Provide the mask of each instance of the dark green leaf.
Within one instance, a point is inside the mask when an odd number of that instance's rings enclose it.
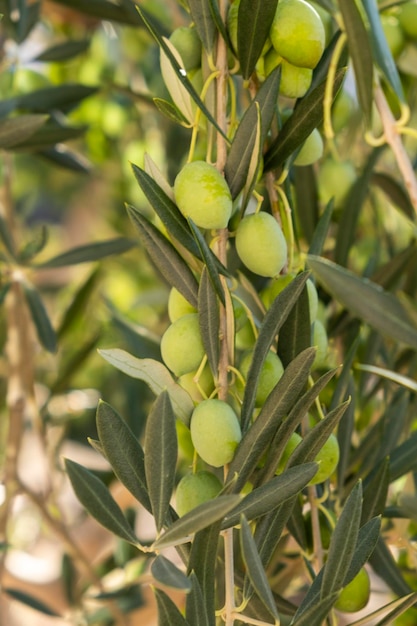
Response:
[[[55,268],[100,260],[110,255],[123,253],[133,248],[137,244],[133,241],[123,237],[113,239],[84,245],[75,248],[37,265],[38,268]]]
[[[283,532],[292,513],[297,497],[297,495],[286,501],[280,506],[265,515],[257,522],[254,538],[264,567],[268,565],[274,554]]]
[[[0,149],[7,149],[11,148],[17,144],[23,143],[45,124],[48,118],[46,115],[27,114],[12,118],[3,120],[0,121]]]
[[[204,348],[208,358],[208,361],[214,377],[217,378],[220,346],[219,343],[220,321],[219,302],[208,275],[207,266],[204,266],[201,276],[198,295],[198,308],[199,324]]]
[[[392,294],[384,291],[381,287],[364,278],[357,277],[351,272],[330,261],[319,257],[309,256],[307,262],[325,288],[330,293],[356,316],[369,324],[383,334],[417,349],[417,329],[413,327],[400,301]]]
[[[280,77],[280,69],[278,68],[270,74],[261,87],[251,104],[247,109],[236,131],[225,167],[225,176],[231,191],[233,199],[237,197],[245,185],[251,163],[253,153],[258,142],[262,147],[272,121],[278,97]],[[260,134],[258,127],[260,122]]]
[[[30,594],[22,590],[9,587],[4,587],[3,590],[5,593],[15,600],[39,612],[52,617],[62,617],[62,615],[47,604],[41,601]]]
[[[309,274],[308,272],[303,272],[296,277],[277,297],[271,305],[266,314],[262,323],[257,341],[254,348],[252,360],[248,372],[245,390],[241,412],[241,417],[242,431],[245,432],[249,425],[255,404],[256,394],[260,373],[269,350],[277,334],[284,323],[300,295],[302,291]]]
[[[309,301],[307,286],[305,286],[281,328],[278,346],[278,354],[284,366],[291,362],[297,355],[311,345],[311,329]]]
[[[376,574],[381,577],[393,592],[399,596],[409,594],[412,590],[405,580],[390,550],[385,543],[383,538],[380,536],[376,546],[369,560],[372,567]]]
[[[116,535],[134,545],[138,545],[138,540],[119,506],[113,498],[104,483],[88,470],[79,464],[66,458],[65,461],[65,466],[74,491],[77,497],[89,513],[94,518],[102,525]]]
[[[373,63],[372,52],[367,30],[363,22],[361,14],[355,2],[348,0],[339,0],[339,5],[342,15],[345,29],[348,39],[348,46],[350,55],[352,59],[359,102],[364,115],[367,127],[370,127],[372,118],[373,86]]]
[[[198,301],[198,287],[197,282],[190,268],[166,237],[148,220],[136,210],[131,207],[127,207],[128,214],[139,233],[141,240],[154,264],[169,283],[170,285],[175,287],[194,307],[197,307]]]
[[[268,36],[276,10],[278,0],[241,0],[238,13],[238,28],[237,32],[238,44],[238,56],[240,63],[241,72],[244,79],[249,79],[254,70]]]
[[[225,300],[224,292],[222,283],[219,277],[219,270],[214,256],[200,231],[189,217],[188,222],[199,247],[201,255],[206,265],[208,276],[221,302],[224,304]]]
[[[66,41],[52,46],[45,50],[34,58],[34,61],[52,62],[68,60],[88,50],[91,42],[89,39]]]
[[[29,308],[32,320],[35,326],[38,338],[43,347],[48,351],[54,353],[57,349],[56,336],[45,307],[38,291],[31,285],[25,282],[24,281],[23,287],[27,304]]]
[[[147,419],[145,434],[145,446],[146,454],[144,460],[146,480],[154,518],[158,532],[160,532],[165,522],[170,500],[174,489],[175,481],[175,471],[177,459],[178,448],[175,421],[175,417],[168,392],[164,390],[157,398]]]
[[[282,128],[278,136],[271,144],[264,158],[264,172],[278,167],[302,144],[315,128],[317,128],[323,122],[323,105],[325,94],[325,81],[314,89],[300,101],[292,114]],[[336,74],[335,81],[333,87],[333,98],[336,96],[345,76],[345,69],[341,69]]]
[[[387,456],[379,465],[370,477],[364,480],[364,498],[362,510],[362,516],[361,523],[363,524],[372,518],[377,515],[382,515],[386,504],[388,489],[390,482],[390,462]]]
[[[188,2],[192,18],[195,23],[197,31],[205,49],[209,53],[211,53],[214,45],[217,29],[213,17],[209,0],[188,0]]]
[[[42,88],[27,94],[20,95],[15,99],[17,107],[23,109],[36,113],[46,113],[57,110],[68,112],[86,98],[91,96],[97,92],[98,88],[75,83],[69,83],[62,85]]]
[[[257,549],[250,527],[244,515],[240,515],[240,542],[243,561],[252,584],[258,596],[276,621],[279,622],[279,617],[272,592],[260,558]]]
[[[338,597],[338,593],[336,592],[329,596],[321,599],[318,596],[316,602],[301,612],[298,610],[294,617],[290,623],[290,626],[322,626],[324,620],[329,614]]]
[[[210,620],[208,614],[208,610],[199,580],[194,571],[191,571],[190,578],[192,584],[192,588],[186,599],[186,619],[194,626],[210,626]],[[214,610],[213,612],[213,618],[214,616]]]
[[[110,405],[100,400],[97,410],[96,419],[97,431],[105,456],[111,465],[115,474],[120,481],[147,510],[151,512],[151,505],[146,480],[144,460],[144,453],[140,444],[128,425]]]
[[[160,536],[154,544],[154,548],[157,550],[183,542],[188,539],[190,536],[224,518],[226,514],[236,506],[241,499],[240,495],[220,495],[214,499],[204,503],[196,507],[191,511],[172,524],[165,533]]]
[[[368,18],[370,27],[369,30],[374,56],[385,78],[398,98],[404,102],[404,94],[401,80],[382,25],[377,4],[372,0],[363,0],[363,5]]]
[[[381,520],[378,516],[371,519],[359,529],[357,543],[351,561],[349,569],[348,569],[343,582],[344,587],[350,583],[356,576],[367,562],[372,554],[379,539],[381,527]]]
[[[334,208],[334,201],[330,200],[325,209],[318,222],[310,241],[309,252],[310,255],[321,255],[324,245],[327,240],[328,232],[332,217]]]
[[[162,555],[158,555],[152,563],[150,570],[152,575],[157,582],[172,589],[188,592],[191,590],[191,581],[180,569],[169,560]]]
[[[23,264],[27,263],[43,250],[47,243],[48,239],[49,232],[46,226],[44,225],[39,228],[35,230],[33,234],[33,238],[19,251],[19,261]]]
[[[218,547],[221,522],[217,522],[202,530],[196,533],[192,544],[188,562],[188,571],[189,575],[195,574],[199,582],[204,600],[204,605],[206,609],[209,622],[209,626],[215,626],[216,590],[216,567],[218,556]],[[187,606],[189,598],[187,596]]]
[[[63,126],[53,121],[47,121],[27,139],[21,142],[15,144],[9,149],[15,152],[29,151],[34,152],[39,152],[57,144],[80,137],[86,130],[87,126]],[[59,153],[58,148],[55,152]]]
[[[237,448],[233,459],[229,467],[229,476],[233,477],[236,472],[238,477],[234,486],[235,490],[240,490],[253,472],[269,445],[282,420],[295,403],[307,383],[310,369],[315,357],[315,348],[309,348],[285,368],[283,375],[267,399],[260,413],[252,425],[245,434]]]
[[[291,498],[302,490],[314,476],[319,466],[314,462],[297,466],[284,471],[283,473],[273,478],[265,484],[256,488],[247,495],[243,499],[236,507],[226,514],[222,527],[224,529],[234,526],[239,523],[239,519],[242,514],[249,520],[259,517],[269,512]]]
[[[57,333],[58,338],[60,339],[70,332],[78,322],[79,323],[85,319],[85,312],[87,309],[90,300],[100,278],[101,270],[97,267],[87,278],[83,284],[78,289],[73,296],[70,304],[63,314],[63,316],[58,328]]]
[[[393,450],[390,457],[390,468],[389,466],[390,481],[392,482],[403,476],[409,472],[414,472],[417,468],[417,456],[416,452],[417,448],[417,432],[413,432],[402,444]]]
[[[371,183],[376,185],[382,190],[395,206],[397,206],[404,214],[408,218],[414,221],[415,217],[415,212],[408,194],[405,190],[401,183],[392,176],[385,172],[377,172],[373,171],[371,177]]]
[[[90,173],[92,166],[86,157],[71,149],[67,146],[61,143],[56,146],[43,148],[36,151],[36,155],[45,160],[70,171],[82,173]]]
[[[335,591],[339,591],[343,586],[352,561],[358,538],[362,501],[362,487],[360,482],[358,482],[347,499],[333,533],[330,543],[327,560],[324,568],[323,579],[321,589],[321,597],[325,598],[331,595]]]
[[[154,588],[154,592],[156,599],[158,610],[158,626],[188,626],[188,623],[174,603],[162,590]]]
[[[178,107],[173,103],[161,98],[153,98],[153,101],[158,110],[164,115],[172,122],[179,124],[182,126],[188,126],[188,121],[183,115]]]

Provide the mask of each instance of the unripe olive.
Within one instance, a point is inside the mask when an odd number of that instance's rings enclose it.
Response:
[[[318,295],[316,287],[314,283],[311,279],[308,279],[306,283],[307,290],[309,303],[310,323],[314,323],[317,317],[318,311]]]
[[[295,277],[295,274],[288,273],[288,274],[281,275],[276,278],[269,283],[261,292],[260,296],[262,301],[267,309],[271,306],[272,303],[275,299],[283,290],[286,286],[290,284]]]
[[[339,460],[340,450],[337,438],[334,434],[331,434],[319,452],[314,459],[319,465],[318,471],[309,483],[309,485],[314,485],[325,481],[332,475],[336,468]]]
[[[270,277],[274,277],[278,275],[285,265],[287,258],[287,246],[285,238],[281,229],[278,223],[271,214],[264,212],[260,212],[256,214],[251,214],[243,218],[238,227],[236,233],[236,248],[238,256],[244,265],[251,271],[261,276]]]
[[[202,44],[195,27],[181,26],[173,31],[170,37],[171,42],[179,53],[184,64],[184,68],[187,72],[200,66],[201,62]]]
[[[323,154],[323,139],[318,129],[316,127],[304,142],[294,161],[294,165],[303,166],[311,165],[320,159]]]
[[[216,497],[222,488],[220,480],[212,473],[208,471],[199,471],[195,473],[185,475],[180,481],[177,486],[176,493],[176,511],[180,517],[184,515],[199,505]]]
[[[169,295],[168,302],[168,315],[171,322],[175,321],[184,315],[192,313],[196,313],[196,310],[180,292],[175,288],[171,288]]]
[[[279,55],[273,47],[265,56],[264,67],[265,76],[269,75],[276,66],[281,65],[280,94],[289,98],[298,98],[304,96],[311,84],[312,78],[312,70],[309,68],[299,67],[290,63]]]
[[[401,27],[398,16],[389,14],[390,15],[381,15],[381,22],[388,45],[393,56],[395,58],[399,56],[405,47],[405,37],[403,29]]]
[[[278,5],[270,32],[270,38],[273,46],[278,53],[291,64],[301,67],[314,69],[323,54],[325,43],[325,30],[320,17],[315,9],[303,0],[279,0]]]
[[[195,380],[196,372],[191,372],[181,375],[177,382],[184,389],[188,392],[193,401],[197,403],[208,397],[214,389],[214,382],[210,367],[207,363],[199,375],[198,384]]]
[[[248,319],[246,310],[241,301],[232,294],[232,301],[233,309],[235,324],[235,331],[238,332],[243,328],[246,323]]]
[[[340,611],[345,612],[356,612],[364,608],[368,603],[370,595],[370,579],[366,569],[362,568],[349,584],[345,586],[341,592],[337,601],[334,606]]]
[[[177,205],[183,215],[191,218],[198,227],[209,229],[220,229],[226,227],[232,213],[233,205],[231,194],[228,186],[224,178],[214,166],[204,161],[196,161],[186,164],[176,177],[174,184],[174,192]]]
[[[194,447],[199,456],[207,463],[215,467],[220,467],[228,463],[233,459],[236,448],[241,439],[241,431],[239,421],[236,414],[229,404],[223,401],[216,399],[210,399],[204,401],[197,405],[192,414],[190,426],[191,435]]]
[[[255,341],[255,336],[251,322],[250,323],[249,318],[244,324],[235,334],[235,345],[236,349],[240,350],[244,350],[248,349],[253,348]]]
[[[314,362],[315,367],[325,366],[328,349],[328,342],[327,333],[325,328],[322,322],[318,318],[313,322],[312,331],[312,345],[317,348],[316,355]]]
[[[297,432],[293,432],[285,447],[282,455],[280,459],[276,473],[279,474],[283,472],[285,468],[290,457],[296,448],[302,441],[302,437]]]
[[[413,0],[399,6],[400,10],[398,18],[401,27],[406,35],[412,39],[417,38],[417,2]]]
[[[336,161],[332,159],[327,159],[321,166],[319,170],[318,177],[319,196],[322,202],[326,204],[333,198],[336,206],[340,205],[343,201],[356,179],[356,174],[355,169],[351,162],[347,161]]]
[[[257,388],[255,404],[259,407],[263,405],[271,392],[281,377],[284,371],[283,363],[275,352],[269,351],[264,362],[260,375]],[[246,379],[253,356],[252,351],[249,351],[244,354],[239,367],[241,373]]]
[[[184,374],[197,370],[203,358],[205,353],[201,337],[198,318],[198,314],[188,314],[179,318],[168,327],[161,339],[161,346],[160,346],[162,358],[167,367],[177,376],[181,376]]]

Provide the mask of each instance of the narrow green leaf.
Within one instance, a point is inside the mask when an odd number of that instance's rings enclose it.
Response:
[[[381,22],[378,7],[374,0],[363,0],[363,5],[368,18],[370,27],[369,32],[374,56],[385,78],[398,98],[404,102],[405,100],[402,84],[395,61],[392,54]]]
[[[204,266],[201,276],[198,295],[198,308],[199,324],[204,348],[208,358],[208,361],[214,377],[217,379],[220,348],[219,338],[220,326],[219,302],[208,275],[207,266]]]
[[[176,590],[180,590],[189,593],[192,587],[190,579],[186,576],[182,570],[181,570],[169,560],[162,555],[158,555],[154,560],[151,565],[150,571],[155,580],[166,587]]]
[[[245,185],[252,160],[253,152],[258,144],[262,147],[271,124],[275,110],[278,97],[280,77],[280,68],[277,68],[268,76],[250,105],[247,109],[236,131],[227,159],[225,170],[225,176],[231,191],[233,199],[237,197]]]
[[[218,548],[221,525],[221,521],[218,521],[208,527],[196,533],[192,544],[188,561],[188,573],[190,576],[194,573],[200,584],[209,621],[209,626],[215,626],[216,588],[216,567],[218,556]]]
[[[71,171],[85,174],[90,172],[92,168],[91,162],[83,155],[75,151],[62,143],[60,143],[56,146],[43,148],[36,151],[37,156],[55,165]]]
[[[156,598],[158,613],[158,626],[188,626],[188,623],[174,603],[166,593],[159,589],[155,588],[153,590]]]
[[[34,230],[32,237],[23,247],[19,252],[18,256],[20,263],[25,264],[29,262],[38,254],[43,250],[46,245],[48,241],[48,237],[49,233],[48,229],[44,224],[41,227]]]
[[[222,283],[219,277],[219,272],[218,265],[216,262],[215,257],[209,247],[204,237],[198,228],[190,218],[188,218],[189,225],[200,250],[201,256],[206,265],[209,278],[220,300],[224,305],[225,301],[225,297]]]
[[[57,268],[100,260],[114,254],[121,254],[133,248],[137,244],[133,241],[123,237],[113,239],[84,245],[72,249],[66,252],[56,256],[46,261],[36,265],[36,267],[41,269],[48,268]]]
[[[395,623],[397,618],[404,614],[406,610],[416,604],[417,600],[417,592],[409,594],[404,597],[390,603],[385,606],[390,606],[395,604],[395,608],[391,611],[381,620],[376,623],[375,626],[390,626]]]
[[[56,44],[48,48],[36,56],[33,60],[35,61],[50,62],[63,61],[71,59],[88,50],[90,46],[91,40],[89,39],[81,39],[79,40],[65,41],[65,42]]]
[[[33,152],[37,153],[63,142],[77,138],[84,134],[88,126],[63,126],[54,120],[52,121],[47,121],[24,141],[16,143],[9,149],[15,152]],[[57,155],[60,151],[56,149]]]
[[[170,500],[174,489],[175,481],[175,471],[178,451],[178,447],[175,423],[175,417],[168,392],[164,390],[158,396],[147,419],[145,434],[145,446],[146,454],[144,458],[145,472],[151,504],[157,530],[160,532],[165,522]]]
[[[353,580],[368,561],[372,554],[379,539],[381,527],[381,521],[380,517],[374,517],[367,522],[359,529],[357,543],[351,561],[343,582],[343,588]]]
[[[211,53],[214,45],[217,29],[213,17],[209,0],[188,0],[190,11],[192,18],[195,23],[197,31],[205,49],[209,53]]]
[[[3,120],[0,120],[0,149],[4,149],[6,150],[17,144],[24,142],[36,132],[40,128],[45,124],[48,118],[46,115],[29,114]]]
[[[96,417],[97,432],[105,455],[112,467],[115,474],[120,481],[147,510],[151,513],[151,505],[146,480],[143,450],[139,442],[128,425],[112,407],[104,401],[100,401],[97,408]]]
[[[59,339],[65,336],[69,331],[73,329],[75,325],[85,319],[85,311],[86,311],[93,293],[97,286],[101,273],[99,268],[95,268],[92,272],[78,289],[72,297],[71,303],[66,310],[65,310],[57,331],[57,335]]]
[[[264,569],[255,544],[250,527],[243,513],[240,517],[240,544],[243,561],[252,584],[258,596],[276,621],[279,622],[279,617],[272,592]]]
[[[408,594],[413,591],[404,578],[390,550],[385,543],[383,538],[380,536],[376,546],[369,560],[370,564],[377,575],[382,578],[391,590],[399,596]]]
[[[173,201],[147,172],[136,165],[132,163],[132,169],[136,179],[141,189],[149,202],[171,235],[196,257],[201,259],[200,251],[191,231],[187,220],[183,217],[175,203]],[[131,210],[137,212],[132,206]]]
[[[265,515],[257,522],[254,536],[259,554],[264,567],[266,567],[275,553],[276,548],[280,540],[282,534],[292,513],[295,504],[298,496],[294,496],[275,509]]]
[[[154,97],[153,101],[158,110],[166,117],[171,121],[182,126],[188,127],[188,122],[186,118],[181,112],[179,108],[173,103],[161,98]]]
[[[284,366],[284,367],[296,357],[301,352],[311,345],[311,328],[309,302],[307,286],[302,291],[294,306],[291,310],[281,329],[278,347],[278,354]]]
[[[364,500],[362,510],[362,516],[361,523],[363,523],[378,515],[382,515],[384,510],[387,499],[388,488],[390,483],[390,477],[389,468],[390,462],[387,456],[379,465],[371,476],[364,480]]]
[[[312,165],[300,167],[293,167],[291,172],[293,177],[295,196],[295,204],[294,211],[297,218],[299,236],[302,234],[308,243],[312,242],[313,237],[318,225],[320,212],[319,208],[318,189],[315,169]],[[322,220],[326,220],[327,208],[321,218]],[[326,237],[326,233],[322,233],[320,237]]]
[[[240,495],[221,495],[213,499],[198,506],[175,522],[160,536],[154,544],[154,548],[157,550],[181,543],[190,538],[190,536],[224,518],[226,514],[236,506],[241,499]]]
[[[317,598],[317,602],[310,606],[305,610],[302,613],[298,611],[290,622],[290,626],[322,626],[324,620],[330,613],[333,606],[337,600],[338,596],[337,591],[329,596],[322,598]]]
[[[308,483],[313,477],[317,471],[318,465],[314,463],[307,463],[286,470],[281,474],[271,479],[268,483],[256,488],[247,495],[243,499],[236,507],[226,514],[222,526],[223,529],[237,525],[242,514],[249,520],[259,517],[279,506],[284,502],[300,492]]]
[[[57,110],[68,112],[83,100],[99,91],[97,87],[88,86],[76,83],[68,83],[64,85],[42,88],[26,94],[21,95],[16,98],[18,107],[36,113],[46,113]]]
[[[38,291],[31,285],[26,282],[22,283],[26,300],[31,316],[31,318],[35,326],[38,338],[43,347],[48,351],[52,353],[57,351],[56,335],[49,318],[48,314]]]
[[[409,472],[414,472],[417,468],[417,457],[416,453],[417,439],[417,432],[413,432],[402,444],[394,449],[390,456],[390,466],[389,470],[391,483]]]
[[[324,245],[327,240],[328,232],[332,217],[334,208],[334,201],[330,200],[326,206],[324,211],[319,220],[310,241],[309,251],[309,255],[321,255]]]
[[[103,526],[119,537],[134,545],[138,545],[138,540],[119,506],[113,498],[104,483],[88,470],[79,464],[66,458],[65,461],[65,466],[74,491],[81,503],[90,514],[94,518]]]
[[[279,134],[271,144],[264,158],[264,172],[278,167],[300,146],[311,133],[316,128],[323,122],[323,106],[325,91],[325,81],[310,92],[300,101],[292,114],[282,128]],[[344,79],[346,70],[343,68],[336,73],[335,81],[333,87],[333,98],[335,98]]]
[[[256,64],[260,56],[264,45],[269,35],[269,33],[276,10],[278,0],[241,0],[238,13],[238,28],[237,32],[238,42],[238,56],[240,63],[241,72],[244,79],[249,79],[255,69]]]
[[[169,241],[151,222],[132,207],[127,207],[128,214],[139,233],[140,238],[150,257],[156,267],[166,279],[170,285],[176,287],[189,302],[195,307],[197,307],[198,293],[198,287],[197,282],[191,270],[188,265]]]
[[[404,387],[405,388],[415,392],[417,391],[417,382],[407,376],[402,375],[388,369],[376,366],[357,363],[359,364],[355,364],[355,369],[371,373],[396,383]]]
[[[367,30],[363,22],[361,14],[355,2],[348,0],[339,0],[339,7],[341,11],[345,29],[348,39],[348,45],[349,53],[352,59],[359,102],[364,115],[367,127],[370,127],[372,119],[373,85],[373,64],[372,51]]]
[[[264,318],[260,329],[258,338],[254,348],[252,360],[248,372],[244,397],[241,412],[241,417],[242,431],[245,432],[249,425],[255,404],[256,394],[260,373],[269,350],[274,340],[300,295],[302,291],[309,274],[308,272],[303,272],[296,277],[277,297],[271,305]]]
[[[325,288],[334,298],[340,302],[352,313],[360,319],[368,323],[384,335],[406,344],[415,349],[417,348],[417,330],[411,323],[400,301],[392,294],[385,291],[379,286],[364,278],[358,277],[348,270],[320,257],[308,256],[308,263],[314,273]]]
[[[315,348],[310,348],[299,355],[285,369],[281,378],[267,399],[259,415],[245,434],[237,448],[233,459],[229,467],[229,476],[233,477],[236,472],[238,477],[233,489],[240,490],[253,472],[272,440],[282,420],[295,403],[307,383],[310,369],[315,357]]]
[[[194,405],[188,393],[179,385],[175,382],[167,368],[161,363],[152,359],[140,359],[131,355],[125,351],[120,349],[111,349],[107,350],[98,350],[103,358],[119,370],[132,377],[143,381],[148,385],[155,395],[159,395],[166,389],[170,396],[174,411],[178,418],[188,426],[191,414],[194,408]]]
[[[15,600],[45,615],[52,617],[63,617],[62,615],[47,604],[41,601],[30,594],[22,590],[9,587],[3,587],[3,591],[9,596]]]
[[[191,591],[186,598],[186,619],[194,626],[210,626],[210,619],[208,615],[208,610],[199,580],[194,571],[191,571],[190,578],[192,585]],[[214,616],[214,610],[212,614]]]
[[[347,499],[333,533],[330,543],[327,560],[324,568],[323,579],[321,589],[321,597],[324,598],[331,595],[334,591],[338,591],[343,587],[346,576],[351,564],[358,538],[360,520],[361,516],[362,498],[362,489],[361,482],[358,482]]]
[[[408,194],[405,190],[401,183],[392,176],[385,172],[373,171],[371,178],[371,183],[379,187],[391,201],[394,205],[400,209],[408,219],[415,220],[415,212]]]

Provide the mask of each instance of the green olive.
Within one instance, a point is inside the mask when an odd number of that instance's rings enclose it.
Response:
[[[206,229],[221,229],[226,227],[232,213],[233,205],[231,194],[228,186],[224,178],[214,166],[204,161],[196,161],[186,164],[176,177],[174,184],[174,192],[177,205],[183,215],[192,219],[197,226]]]
[[[315,458],[315,462],[319,463],[319,469],[313,478],[309,483],[309,485],[313,485],[321,483],[328,479],[334,472],[338,464],[340,453],[337,437],[333,434],[331,434]]]
[[[188,392],[193,401],[197,403],[201,401],[212,393],[214,389],[214,382],[210,367],[207,363],[199,376],[198,382],[195,380],[196,372],[189,372],[179,377],[178,384]]]
[[[185,475],[178,484],[176,490],[176,509],[179,516],[181,517],[199,505],[216,497],[222,488],[221,481],[212,473],[204,470]]]
[[[172,288],[170,291],[168,301],[168,315],[171,322],[175,321],[184,315],[192,313],[196,313],[196,310],[180,292],[176,288]]]
[[[251,214],[243,218],[238,227],[236,233],[236,248],[238,256],[244,265],[251,271],[261,276],[270,277],[278,276],[285,264],[287,259],[287,246],[285,238],[279,224],[271,214],[264,212]]]
[[[161,339],[161,352],[162,358],[166,366],[177,376],[181,376],[190,372],[194,372],[199,366],[205,354],[199,326],[198,314],[187,314],[174,321],[166,330]]]
[[[343,612],[356,612],[364,608],[368,603],[370,595],[370,579],[366,569],[363,567],[350,583],[343,588],[335,605],[335,608]]]
[[[314,129],[304,142],[294,161],[294,165],[303,166],[311,165],[320,159],[323,154],[323,139],[318,129]]]
[[[256,395],[256,406],[258,407],[262,406],[273,389],[281,377],[284,371],[283,365],[279,357],[275,352],[269,351],[267,355],[260,374]],[[253,356],[253,351],[247,351],[243,356],[239,368],[242,374],[246,379]]]
[[[270,33],[271,42],[277,53],[290,63],[299,67],[314,69],[323,54],[325,43],[325,31],[320,16],[314,8],[304,0],[279,0]]]
[[[329,158],[322,163],[318,174],[318,182],[319,196],[322,202],[326,204],[333,198],[336,206],[340,206],[345,198],[356,179],[356,172],[353,164],[349,161],[336,161]]]
[[[289,62],[278,54],[273,47],[265,56],[264,65],[264,72],[265,76],[269,75],[276,66],[281,65],[280,94],[289,98],[299,98],[305,95],[311,84],[312,78],[312,70],[309,68],[299,67]]]
[[[187,72],[197,68],[201,65],[201,60],[202,46],[201,41],[195,28],[186,26],[180,26],[173,31],[170,37],[171,42],[179,53],[184,64],[184,68]]]
[[[413,0],[399,6],[400,10],[398,18],[401,27],[406,36],[412,39],[417,38],[417,2]]]
[[[328,343],[327,332],[322,322],[318,319],[313,321],[312,330],[312,345],[317,348],[316,356],[313,364],[315,368],[316,367],[323,367],[327,365]]]
[[[228,463],[233,459],[236,448],[241,439],[241,431],[239,421],[236,414],[230,405],[223,401],[216,399],[210,399],[201,402],[194,410],[191,417],[190,430],[194,447],[199,456],[207,463],[215,467],[220,467]]]

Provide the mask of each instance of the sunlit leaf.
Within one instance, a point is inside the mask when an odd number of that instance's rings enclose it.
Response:
[[[105,484],[91,472],[79,464],[66,458],[65,460],[65,466],[74,491],[77,497],[89,513],[94,518],[102,525],[114,534],[119,537],[134,545],[138,545],[138,540],[118,504],[113,498]]]
[[[140,359],[120,349],[110,349],[108,350],[98,350],[103,358],[119,370],[132,377],[143,381],[148,385],[155,395],[159,395],[166,389],[169,393],[175,414],[180,419],[188,426],[191,414],[194,408],[194,404],[188,393],[179,385],[175,382],[167,368],[161,363],[152,359]]]

